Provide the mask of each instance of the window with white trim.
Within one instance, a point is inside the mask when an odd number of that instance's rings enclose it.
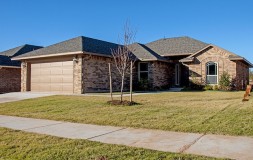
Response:
[[[148,67],[148,63],[144,62],[140,62],[138,66],[139,75],[138,73],[139,82],[140,81],[148,81],[149,73]]]
[[[216,62],[208,62],[206,65],[206,83],[209,84],[217,84],[218,82],[218,66]]]

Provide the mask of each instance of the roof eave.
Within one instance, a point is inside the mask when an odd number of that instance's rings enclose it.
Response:
[[[19,66],[12,66],[0,65],[0,69],[3,68],[22,68]]]
[[[96,56],[100,56],[104,57],[113,58],[113,56],[111,55],[107,55],[98,53],[88,52],[83,52],[83,54],[93,55]]]
[[[73,52],[59,53],[54,54],[42,55],[35,56],[21,57],[14,57],[10,59],[13,60],[25,60],[30,59],[45,58],[51,57],[64,56],[70,55],[85,54],[99,56],[112,58],[112,56],[111,55],[107,55],[98,53],[87,52],[81,51],[75,51],[77,52]]]
[[[61,56],[70,55],[83,54],[83,52],[81,51],[75,51],[77,52],[73,52],[59,53],[54,54],[42,55],[33,56],[21,57],[14,57],[10,59],[12,60],[23,60],[32,59],[43,58],[52,57]]]
[[[141,58],[137,59],[144,62],[149,61],[157,61],[166,62],[170,62],[168,60],[154,59],[139,59]]]
[[[229,58],[229,60],[234,61],[243,61],[247,63],[251,69],[252,67],[253,69],[253,64],[246,59],[242,57],[239,57],[235,58]]]
[[[182,53],[180,54],[175,54],[161,55],[163,57],[178,56],[183,56],[192,55],[192,53]]]
[[[179,60],[179,62],[186,63],[193,62],[193,60]]]

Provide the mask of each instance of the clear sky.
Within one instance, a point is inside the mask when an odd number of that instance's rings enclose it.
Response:
[[[127,19],[131,22],[131,26],[137,30],[136,41],[141,43],[145,43],[166,37],[188,36],[205,42],[214,44],[245,57],[253,63],[253,0],[123,0],[27,0],[0,0],[0,51],[1,51],[25,44],[30,44],[46,46],[52,44],[75,37],[83,35],[84,36],[95,38],[112,42],[117,42],[118,36],[122,32],[124,24]]]

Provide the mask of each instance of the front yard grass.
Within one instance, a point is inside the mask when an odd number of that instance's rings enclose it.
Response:
[[[162,160],[168,159],[179,160],[189,160],[194,159],[207,160],[216,159],[202,156],[196,156],[185,154],[168,153],[164,152],[154,151],[146,149],[137,148],[118,145],[103,144],[86,140],[77,140],[67,139],[50,136],[36,134],[13,130],[2,128],[0,128],[0,159],[49,159],[53,160],[76,159],[104,160],[119,159],[142,159],[153,160],[151,159]]]
[[[229,92],[208,91],[204,92],[170,92],[155,94],[134,96],[134,101],[140,103],[140,105],[130,106],[111,106],[106,103],[111,98],[101,97],[75,96],[54,96],[9,103],[0,104],[0,114],[27,117],[47,119],[66,121],[84,123],[103,125],[121,126],[128,127],[140,128],[157,129],[171,131],[190,132],[234,135],[253,136],[253,97],[247,102],[242,103],[242,99],[244,92]],[[125,97],[123,98],[127,99],[130,97]]]

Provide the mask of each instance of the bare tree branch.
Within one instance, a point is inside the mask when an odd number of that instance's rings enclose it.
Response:
[[[132,53],[133,53],[134,49],[133,45],[131,45],[134,41],[136,33],[132,30],[131,29],[128,21],[127,21],[124,27],[124,34],[122,38],[123,39],[119,39],[119,42],[122,41],[120,45],[115,49],[111,49],[111,51],[116,67],[118,71],[121,76],[121,101],[122,101],[124,85],[124,81],[125,75],[129,73],[128,71],[130,70],[131,62],[131,60],[134,64],[136,58],[135,57]]]

